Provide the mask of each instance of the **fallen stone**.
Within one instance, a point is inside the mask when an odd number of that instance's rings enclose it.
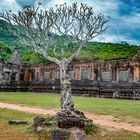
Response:
[[[52,130],[52,140],[58,140],[69,139],[71,132],[67,130],[61,129],[56,129]]]
[[[35,116],[33,123],[34,131],[39,132],[44,129],[43,128],[43,126],[42,128],[43,123],[47,120],[41,116],[37,116],[36,118]]]
[[[9,120],[8,123],[10,125],[16,125],[23,124],[27,125],[29,123],[27,121],[21,120]]]
[[[87,126],[92,126],[93,125],[93,121],[89,119],[88,119],[84,121],[84,125]]]
[[[42,123],[45,121],[47,120],[41,116],[38,116],[34,118],[34,125],[44,124]]]
[[[86,140],[86,136],[82,131],[78,130],[79,131],[76,130],[72,132],[73,138],[73,140]]]
[[[46,126],[50,126],[57,125],[57,121],[49,121],[47,120],[42,123]]]
[[[84,126],[84,120],[80,118],[76,117],[58,117],[58,127],[61,128],[67,128],[78,127],[83,128]]]
[[[43,130],[43,127],[39,126],[36,127],[36,132],[39,132]]]

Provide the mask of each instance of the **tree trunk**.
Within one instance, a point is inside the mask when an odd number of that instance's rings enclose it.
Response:
[[[67,114],[72,114],[74,110],[74,104],[71,97],[71,93],[72,93],[71,89],[71,85],[68,69],[68,64],[66,60],[62,60],[60,66],[59,64],[60,70],[60,78],[61,94],[61,99],[60,104],[61,108],[61,112]]]
[[[61,99],[60,104],[61,108],[61,112],[58,113],[58,127],[63,128],[67,128],[78,127],[83,128],[85,124],[85,122],[86,122],[90,121],[85,117],[84,113],[79,111],[74,108],[74,104],[71,97],[72,90],[71,89],[71,83],[69,75],[68,66],[69,63],[68,63],[67,59],[63,59],[59,65],[60,69],[60,78],[61,94]]]

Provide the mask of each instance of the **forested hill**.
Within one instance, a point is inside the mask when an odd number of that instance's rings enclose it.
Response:
[[[136,55],[137,52],[140,48],[140,47],[132,45],[126,44],[117,44],[107,43],[93,42],[89,42],[86,47],[82,50],[78,58],[79,59],[107,59],[126,58],[131,58]],[[4,21],[0,20],[0,56],[6,61],[9,57],[10,56],[15,45],[17,41],[17,39],[10,34],[7,29],[6,26],[7,23]],[[25,46],[21,46],[20,49],[21,56],[23,61],[29,63],[44,62],[48,62],[42,56],[38,54],[33,50],[32,49]],[[66,56],[70,54],[72,50],[68,50]]]

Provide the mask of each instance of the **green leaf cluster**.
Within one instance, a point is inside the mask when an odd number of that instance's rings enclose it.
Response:
[[[0,43],[0,58],[4,60],[7,60],[10,56],[12,52],[10,48],[5,44],[1,42]]]

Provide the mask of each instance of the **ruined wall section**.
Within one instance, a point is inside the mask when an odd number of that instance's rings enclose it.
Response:
[[[140,99],[140,59],[118,59],[114,60],[99,60],[77,61],[73,61],[69,66],[69,74],[71,78],[72,84],[72,94],[78,95],[91,96],[100,97],[115,98],[136,99]],[[19,75],[20,73],[19,80],[16,82],[11,82],[13,83],[8,82],[6,86],[1,86],[1,91],[20,91],[41,92],[55,92],[59,93],[60,91],[60,80],[59,82],[60,76],[59,68],[56,64],[52,63],[46,64],[41,63],[30,65],[31,64],[12,65],[9,63],[4,65],[1,61],[0,66],[1,70],[12,70],[11,67],[15,70],[19,70]]]
[[[109,82],[139,82],[140,76],[140,62],[137,58],[137,60],[127,59],[119,59],[115,60],[97,61],[73,61],[69,66],[69,73],[72,80],[91,80]],[[59,79],[60,75],[59,71],[59,67],[55,64],[53,63],[49,63],[51,64],[36,64],[32,65],[32,68],[34,72],[34,80],[39,81],[46,81]]]

